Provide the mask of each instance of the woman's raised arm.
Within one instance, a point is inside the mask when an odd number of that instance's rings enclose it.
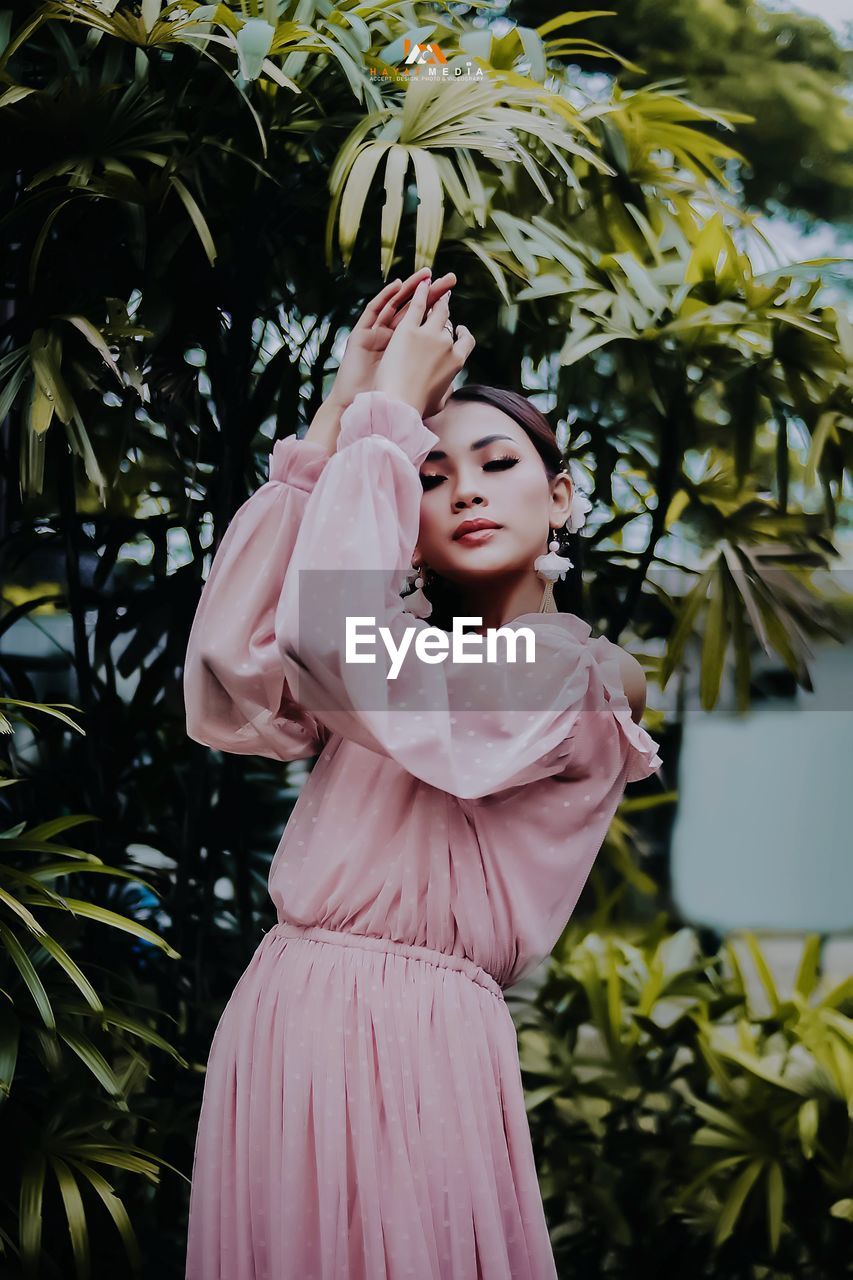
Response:
[[[358,393],[371,387],[379,362],[397,326],[402,321],[419,281],[429,281],[429,268],[385,286],[365,307],[350,336],[331,393],[317,411],[303,439],[291,437],[274,444],[268,481],[237,511],[219,547],[199,603],[188,642],[184,678],[187,733],[193,739],[218,750],[290,760],[318,754],[328,734],[325,727],[304,711],[292,694],[274,639],[273,616],[297,535],[311,492],[336,445],[342,414]],[[429,300],[439,300],[455,283],[455,274],[451,273],[423,286]]]
[[[347,661],[345,638],[347,618],[374,618],[376,631],[383,626],[398,653],[407,632],[428,630],[428,623],[408,613],[398,591],[417,539],[422,488],[418,468],[438,439],[411,405],[375,391],[359,395],[343,416],[338,448],[321,475],[300,530],[275,615],[275,639],[285,671],[304,706],[333,732],[397,761],[405,770],[438,789],[465,799],[482,797],[562,772],[584,753],[578,735],[617,742],[609,757],[635,781],[661,765],[653,739],[631,719],[616,661],[589,637],[587,624],[568,625],[547,615],[524,615],[524,623],[536,633],[536,659],[532,666],[503,662],[473,666],[448,660],[428,663],[415,653],[415,636],[395,679],[386,677],[391,664],[383,647],[375,646],[376,663]]]
[[[216,553],[196,611],[189,638],[183,680],[187,733],[191,739],[221,751],[293,761],[319,753],[327,736],[326,729],[298,705],[290,689],[274,636],[274,614],[294,545],[312,491],[331,455],[320,444],[291,436],[274,444],[267,481],[237,510]]]

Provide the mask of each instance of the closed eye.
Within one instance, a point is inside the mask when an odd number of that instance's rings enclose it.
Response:
[[[483,470],[505,470],[510,468],[518,463],[519,459],[510,455],[504,455],[499,458],[493,459],[483,464]],[[421,479],[422,483],[425,488],[434,488],[446,478],[443,475],[436,474],[432,475],[421,475]]]

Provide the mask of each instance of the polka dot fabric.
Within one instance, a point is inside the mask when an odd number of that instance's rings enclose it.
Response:
[[[574,908],[626,786],[661,767],[656,743],[631,717],[614,651],[574,614],[525,614],[510,626],[531,626],[537,641],[533,679],[519,668],[405,661],[396,681],[386,681],[380,667],[350,667],[329,637],[353,602],[346,574],[329,574],[318,592],[299,590],[299,575],[344,560],[358,580],[358,609],[394,633],[430,624],[403,611],[398,574],[410,561],[418,530],[421,461],[438,438],[409,406],[372,391],[359,396],[344,416],[336,454],[294,437],[275,444],[268,481],[237,512],[217,552],[191,632],[184,677],[188,736],[215,748],[287,760],[318,756],[276,850],[268,883],[279,921],[262,939],[223,1013],[211,1047],[194,1162],[186,1275],[193,1280],[554,1280],[556,1274],[529,1136],[514,1027],[502,993],[548,956]]]

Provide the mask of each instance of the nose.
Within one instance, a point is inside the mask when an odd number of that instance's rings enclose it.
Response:
[[[470,481],[460,472],[458,477],[453,500],[453,511],[459,511],[469,505],[484,503],[484,498],[478,491],[473,475]]]

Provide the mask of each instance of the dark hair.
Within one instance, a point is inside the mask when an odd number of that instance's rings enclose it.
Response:
[[[451,394],[446,403],[475,401],[489,405],[502,411],[521,427],[533,444],[543,463],[549,482],[561,471],[569,469],[548,418],[524,395],[510,389],[475,383],[466,383]],[[579,535],[564,530],[557,533],[561,552],[570,556],[574,566],[563,579],[554,582],[554,601],[560,612],[570,612],[579,616],[582,607],[581,546]],[[435,574],[428,574],[424,590],[432,605],[429,623],[447,631],[452,629],[453,617],[464,609],[464,597],[459,587]]]

